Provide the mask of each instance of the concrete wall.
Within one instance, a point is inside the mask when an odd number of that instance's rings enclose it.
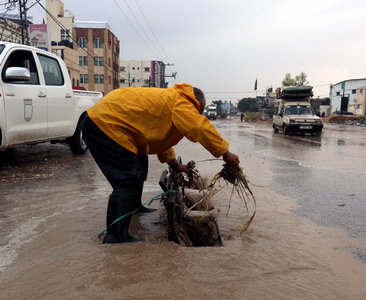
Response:
[[[343,96],[344,94],[344,96],[349,98],[348,105],[351,105],[356,103],[357,99],[356,100],[358,90],[362,87],[366,86],[366,78],[362,78],[360,79],[355,79],[345,80],[345,89],[342,89],[342,83],[344,82],[340,82],[332,86],[331,87],[330,91],[331,107],[331,112],[342,109],[341,108],[341,100]]]

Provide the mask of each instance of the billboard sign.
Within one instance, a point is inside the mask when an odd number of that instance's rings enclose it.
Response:
[[[31,46],[32,46],[48,51],[52,50],[51,49],[49,41],[48,33],[46,24],[30,24],[29,27],[29,39]]]

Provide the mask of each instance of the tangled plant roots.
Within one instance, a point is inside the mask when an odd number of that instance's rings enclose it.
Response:
[[[243,225],[241,229],[241,233],[247,230],[253,220],[256,213],[256,201],[254,195],[249,187],[248,182],[242,168],[238,165],[224,164],[223,169],[219,173],[215,175],[205,194],[201,200],[188,209],[188,212],[198,205],[203,204],[207,212],[209,205],[209,201],[217,192],[221,190],[214,186],[221,180],[224,180],[227,185],[232,183],[233,189],[229,200],[228,211],[229,211],[233,194],[235,190],[236,191],[245,209],[247,214]],[[189,180],[185,181],[185,186],[193,186],[192,182],[197,181],[202,181],[202,180],[197,170],[194,169],[196,165],[194,161],[189,162],[192,172],[188,176]],[[184,187],[183,189],[183,195],[184,193]]]

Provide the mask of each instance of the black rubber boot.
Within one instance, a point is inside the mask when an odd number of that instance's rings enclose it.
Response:
[[[138,189],[140,205],[138,211],[135,213],[149,213],[157,211],[157,209],[149,208],[143,205],[142,202],[142,195],[144,182],[143,182],[139,184]]]
[[[123,196],[120,194],[116,194],[112,193],[109,198],[108,206],[107,211],[107,233],[103,240],[103,243],[124,243],[140,241],[128,234],[129,225],[132,215],[131,213],[136,210],[139,203],[135,200],[137,196],[133,197],[127,193]],[[125,216],[114,224],[110,226],[114,221],[121,217],[121,216]]]

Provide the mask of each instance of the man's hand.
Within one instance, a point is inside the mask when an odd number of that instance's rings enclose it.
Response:
[[[187,165],[179,164],[177,160],[175,159],[173,159],[168,162],[167,162],[169,166],[173,169],[174,172],[184,172],[188,174],[189,173],[189,169]]]
[[[232,153],[228,150],[223,156],[223,160],[228,164],[237,164],[237,166],[240,162],[239,158],[236,154]]]
[[[184,172],[188,174],[189,173],[189,169],[187,165],[179,164],[178,164],[174,170],[173,168],[174,172]]]

